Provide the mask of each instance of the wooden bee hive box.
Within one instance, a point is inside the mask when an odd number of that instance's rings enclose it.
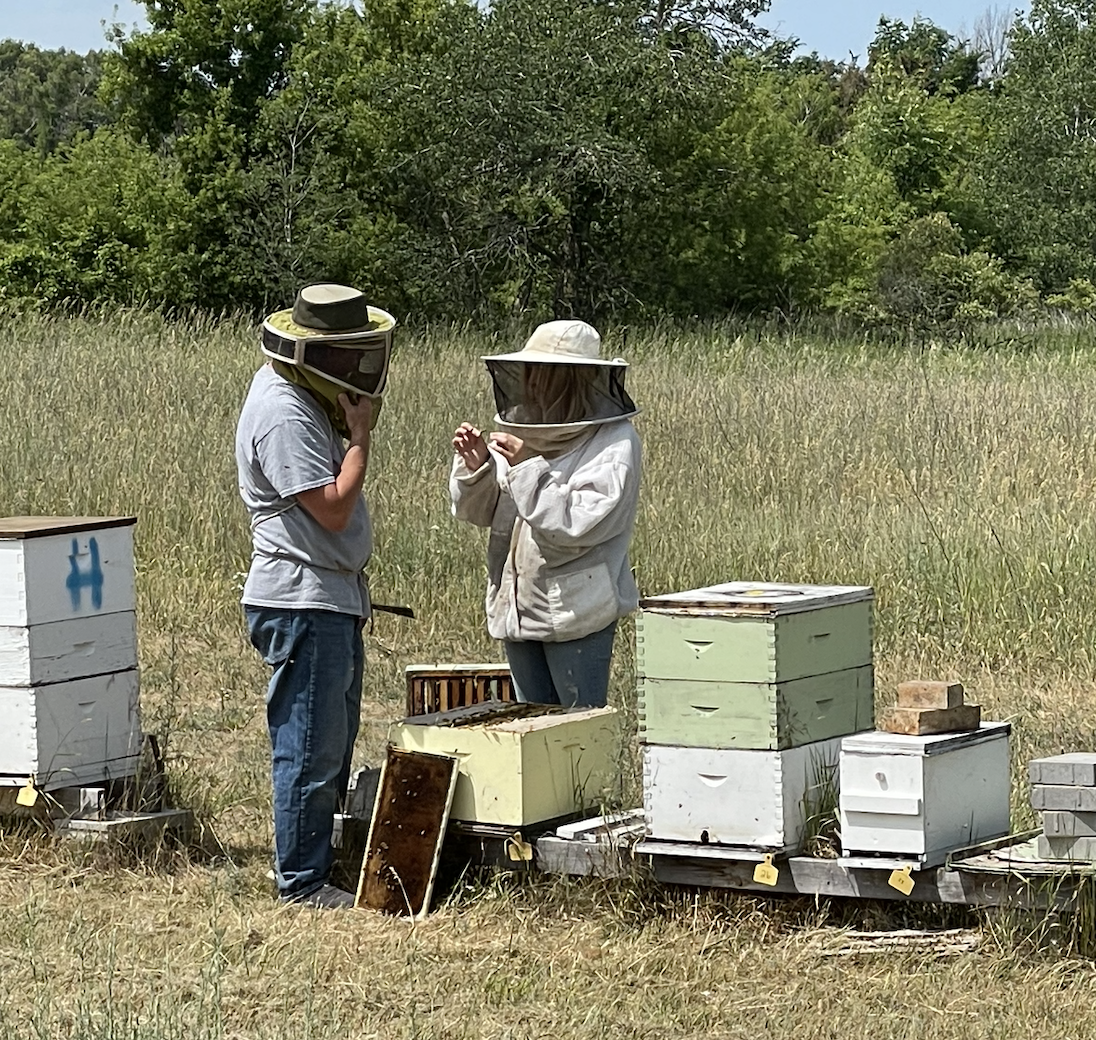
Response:
[[[133,552],[133,517],[88,518],[0,517],[0,785],[25,784],[29,778],[46,790],[132,775],[138,764],[141,746]]]
[[[637,663],[641,742],[692,747],[782,750],[872,728],[874,715],[871,612],[872,590],[866,587],[731,583],[643,600],[637,623]]]
[[[456,757],[460,764],[450,817],[457,820],[518,827],[563,817],[599,807],[606,793],[617,786],[619,741],[617,711],[612,708],[559,711],[457,725],[444,725],[444,716],[431,716],[425,722],[410,717],[392,726],[388,741],[399,749]]]
[[[920,736],[871,731],[842,739],[840,756],[840,827],[842,852],[845,856],[871,855],[907,856],[928,865],[940,863],[955,849],[1008,834],[1010,825],[1009,737],[1010,723],[984,722],[975,730]]]
[[[650,745],[643,747],[644,810],[650,838],[700,844],[720,844],[783,852],[798,852],[805,839],[809,819],[831,815],[836,803],[836,773],[841,738],[834,738],[785,750],[720,749]]]

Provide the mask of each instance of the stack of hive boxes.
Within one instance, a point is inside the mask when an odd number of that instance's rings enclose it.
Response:
[[[141,749],[133,551],[133,518],[0,517],[0,786],[26,786],[29,780],[37,789],[52,790],[136,775]]]
[[[809,816],[836,809],[836,768],[841,738],[873,726],[872,591],[866,587],[731,583],[643,600],[637,622],[639,735],[643,757],[644,810],[650,839],[728,845],[792,853],[802,846]]]
[[[1031,761],[1029,768],[1032,806],[1042,814],[1043,832],[1037,839],[1037,854],[1045,860],[1096,861],[1096,753],[1070,753]]]

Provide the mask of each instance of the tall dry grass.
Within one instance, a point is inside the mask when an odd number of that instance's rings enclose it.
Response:
[[[423,926],[354,915],[311,915],[274,906],[265,877],[270,836],[262,667],[245,641],[237,600],[250,549],[230,447],[237,412],[258,359],[254,328],[243,320],[172,322],[142,311],[90,317],[12,319],[0,396],[0,514],[135,514],[144,727],[165,737],[172,790],[204,824],[202,850],[111,855],[58,845],[35,831],[8,829],[0,839],[0,1027],[15,1037],[650,1037],[825,1036],[865,1029],[900,1036],[1085,1035],[1094,1029],[1089,964],[1010,948],[1022,930],[986,929],[980,953],[942,962],[923,955],[830,956],[843,927],[900,920],[979,923],[961,912],[771,901],[663,890],[636,880],[612,884],[502,879],[462,888]],[[627,349],[645,454],[644,496],[633,555],[641,590],[648,595],[734,579],[869,584],[876,590],[876,687],[882,704],[903,677],[960,678],[990,716],[1014,721],[1014,824],[1029,824],[1024,769],[1030,756],[1092,746],[1096,682],[1091,627],[1096,601],[1096,353],[1085,330],[1063,329],[994,346],[902,349],[800,333],[755,335],[732,326],[691,331],[656,326],[628,334]],[[522,329],[491,338],[458,328],[406,332],[400,342],[366,484],[378,541],[370,576],[377,599],[414,606],[416,622],[380,615],[371,638],[360,762],[379,762],[389,721],[400,713],[406,664],[499,659],[482,623],[483,537],[450,518],[445,487],[451,430],[463,418],[489,425],[493,410],[478,355],[520,342]],[[630,717],[635,701],[629,625],[617,645],[611,697]],[[619,801],[637,803],[634,774],[623,770]]]

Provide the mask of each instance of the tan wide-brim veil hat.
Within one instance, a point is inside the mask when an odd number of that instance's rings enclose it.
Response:
[[[537,327],[519,351],[483,357],[492,381],[497,410],[496,423],[527,440],[533,427],[544,430],[550,427],[564,433],[633,417],[640,412],[625,389],[626,362],[622,358],[605,359],[601,357],[601,336],[590,324],[576,319],[563,319],[544,323]],[[555,387],[555,398],[549,404],[548,387]],[[566,369],[571,369],[574,379],[566,376]]]

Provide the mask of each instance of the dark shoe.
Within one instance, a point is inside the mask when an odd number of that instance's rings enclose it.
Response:
[[[329,884],[325,884],[318,889],[299,899],[290,901],[295,905],[300,905],[323,909],[353,908],[355,901],[355,894]]]

